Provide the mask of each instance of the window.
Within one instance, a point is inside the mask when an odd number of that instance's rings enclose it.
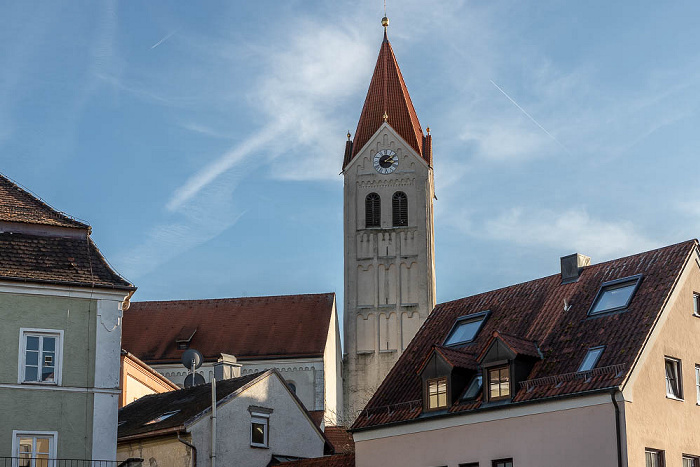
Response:
[[[665,367],[666,389],[667,397],[678,399],[682,399],[683,396],[682,391],[682,384],[681,361],[673,358],[667,357],[665,360]]]
[[[164,413],[145,423],[144,425],[148,425],[155,424],[159,423],[167,419],[180,412],[180,410],[174,410],[176,411],[171,411]]]
[[[296,383],[290,380],[291,381],[287,381],[287,384],[289,388],[292,392],[296,394],[297,389],[296,384]]]
[[[693,297],[693,314],[696,316],[700,316],[700,294],[694,292]]]
[[[20,333],[20,356],[18,376],[19,383],[61,384],[61,364],[63,331],[57,330],[29,329],[21,328]]]
[[[269,419],[273,409],[252,406],[248,409],[251,415],[251,432],[250,445],[254,447],[269,448]]]
[[[465,400],[474,399],[478,396],[481,391],[482,387],[482,375],[479,374],[473,377],[462,399]]]
[[[700,460],[697,456],[693,456],[685,454],[682,457],[682,467],[700,467]]]
[[[461,463],[460,462],[459,467],[479,467],[479,463],[477,462],[471,462],[469,463]]]
[[[444,343],[445,346],[461,344],[467,343],[473,341],[488,315],[488,312],[484,312],[460,318],[459,318],[448,335]]]
[[[492,466],[495,467],[513,467],[513,459],[511,458],[509,459],[501,459],[492,461]]]
[[[365,203],[366,225],[367,228],[374,227],[380,227],[381,218],[380,197],[377,193],[371,193],[366,196]]]
[[[15,430],[13,433],[13,455],[19,458],[18,467],[52,467],[48,459],[55,459],[56,455],[56,432],[28,432]]]
[[[695,367],[696,385],[696,392],[697,404],[699,404],[700,406],[700,365],[696,365]]]
[[[406,194],[402,192],[395,192],[392,197],[392,214],[393,226],[408,226],[408,203]]]
[[[509,366],[503,366],[501,367],[493,368],[488,370],[489,396],[489,400],[498,400],[508,398],[510,395],[510,381]]]
[[[441,378],[428,380],[427,384],[428,398],[428,410],[443,408],[447,407],[447,378]]]
[[[605,348],[604,346],[600,346],[589,349],[580,366],[577,372],[582,372],[589,371],[595,367],[597,363]]]
[[[645,453],[646,467],[665,467],[665,460],[664,451],[649,448],[645,448]]]
[[[588,314],[593,315],[612,312],[626,309],[630,302],[641,280],[641,275],[605,282],[601,287]]]

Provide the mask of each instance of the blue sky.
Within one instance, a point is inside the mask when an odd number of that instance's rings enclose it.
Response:
[[[336,291],[342,309],[343,269],[341,166],[346,130],[354,131],[381,42],[382,0],[322,2],[305,1],[209,2],[4,2],[0,10],[0,170],[59,209],[90,223],[98,246],[116,269],[139,287],[135,300],[204,298]],[[557,272],[561,256],[579,251],[598,262],[699,236],[700,194],[696,173],[700,140],[700,61],[699,2],[507,1],[388,1],[389,35],[423,127],[432,127],[436,181],[435,228],[438,301],[444,301]]]

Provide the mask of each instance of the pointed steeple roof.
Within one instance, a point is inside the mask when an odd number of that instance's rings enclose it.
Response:
[[[430,135],[424,136],[422,129],[410,97],[385,29],[384,37],[365,101],[352,144],[352,151],[349,143],[346,152],[343,167],[347,166],[350,161],[363,147],[385,121],[430,165],[432,164]]]

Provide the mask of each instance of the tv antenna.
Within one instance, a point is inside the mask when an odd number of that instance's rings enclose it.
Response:
[[[202,365],[203,357],[201,353],[194,349],[188,349],[183,353],[181,361],[184,367],[188,369],[189,373],[184,381],[184,387],[187,388],[205,383],[205,379],[202,375],[196,372],[196,369]]]

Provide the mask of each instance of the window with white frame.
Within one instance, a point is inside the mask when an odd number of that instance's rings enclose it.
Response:
[[[20,343],[18,377],[19,383],[61,384],[63,330],[30,329],[22,328],[20,332]]]
[[[251,415],[251,432],[250,445],[254,447],[267,448],[269,447],[269,424],[270,414],[272,413],[272,409],[252,406],[248,409]]]
[[[13,455],[18,458],[18,467],[47,467],[51,466],[50,459],[55,459],[56,455],[56,432],[39,432],[19,431],[15,430],[13,433]]]
[[[700,458],[691,455],[683,454],[682,459],[682,467],[700,467]]]
[[[587,353],[582,362],[577,372],[583,372],[592,370],[597,364],[606,346],[600,346],[588,349]]]
[[[698,293],[694,293],[693,296],[693,311],[695,316],[700,316],[700,294]]]
[[[696,385],[696,392],[697,404],[699,404],[700,406],[700,365],[696,365],[695,367]]]
[[[645,448],[645,463],[646,467],[665,467],[665,458],[664,451],[650,448]]]
[[[665,364],[666,392],[668,398],[683,399],[682,388],[682,376],[681,361],[677,359],[669,357],[665,357]]]

